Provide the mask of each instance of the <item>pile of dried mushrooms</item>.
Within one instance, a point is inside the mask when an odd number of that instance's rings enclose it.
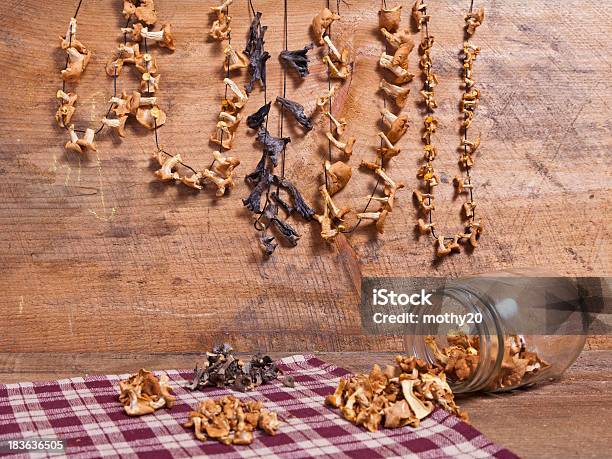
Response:
[[[392,429],[407,426],[418,427],[420,421],[429,416],[437,406],[467,421],[467,415],[460,411],[454,400],[454,395],[446,380],[446,376],[443,370],[414,357],[397,356],[395,365],[387,365],[383,370],[376,364],[369,374],[358,374],[349,378],[341,379],[334,393],[325,398],[325,403],[334,408],[338,408],[345,419],[374,433],[381,427]]]
[[[202,366],[195,368],[192,383],[186,387],[192,390],[201,389],[208,387],[229,387],[236,391],[245,392],[267,383],[278,378],[281,371],[269,356],[253,355],[249,361],[244,361],[236,357],[232,347],[228,344],[214,346],[212,351],[206,353],[206,359]]]
[[[533,377],[551,367],[534,352],[528,351],[525,339],[519,335],[507,335],[504,340],[503,347],[504,351],[502,362],[485,390],[494,391],[518,386],[528,382]],[[434,337],[429,336],[424,339],[435,357],[436,362],[453,381],[465,381],[473,377],[481,361],[480,337],[475,335],[456,334],[446,336],[448,345],[440,349]],[[491,356],[493,360],[498,356]]]
[[[131,416],[139,416],[149,414],[162,407],[171,408],[176,400],[176,397],[172,395],[172,388],[169,384],[169,380],[167,374],[162,374],[158,379],[152,372],[142,369],[137,373],[132,375],[126,380],[120,381],[119,385],[120,389],[119,401],[123,404],[125,412]]]
[[[226,396],[218,400],[208,399],[201,401],[198,405],[196,410],[189,412],[188,420],[183,427],[194,429],[195,437],[201,441],[214,440],[226,445],[250,445],[254,438],[253,432],[260,429],[270,435],[275,435],[281,424],[275,412],[264,409],[262,401],[244,401],[232,396]]]

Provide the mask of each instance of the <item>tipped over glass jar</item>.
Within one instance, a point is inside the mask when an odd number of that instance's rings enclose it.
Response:
[[[559,378],[576,359],[584,347],[588,326],[588,315],[582,304],[580,291],[574,279],[554,277],[522,277],[515,274],[506,273],[495,277],[476,277],[448,283],[434,292],[430,299],[431,303],[420,311],[431,317],[440,317],[439,322],[419,323],[413,337],[413,353],[418,357],[444,368],[450,385],[455,393],[466,393],[480,391],[496,392],[509,390]]]

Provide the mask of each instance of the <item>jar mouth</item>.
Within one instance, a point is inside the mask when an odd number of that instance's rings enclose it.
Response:
[[[417,329],[417,335],[424,339],[416,340],[415,351],[416,355],[421,355],[429,364],[439,364],[433,351],[425,342],[425,336],[433,336],[439,347],[445,346],[449,335],[465,335],[478,337],[479,346],[479,359],[476,368],[464,379],[460,379],[447,375],[447,380],[453,391],[457,394],[481,390],[488,387],[494,377],[495,371],[502,363],[504,352],[504,332],[501,320],[490,299],[480,292],[469,290],[457,285],[448,285],[432,294],[432,305],[423,310],[422,316],[434,314],[452,323],[420,323]],[[467,322],[461,323],[461,317],[465,317]]]

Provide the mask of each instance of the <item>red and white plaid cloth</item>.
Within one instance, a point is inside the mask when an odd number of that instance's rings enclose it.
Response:
[[[344,420],[337,411],[323,405],[324,397],[333,392],[340,377],[347,375],[348,371],[326,363],[311,355],[296,355],[278,361],[279,367],[295,379],[295,388],[284,387],[278,380],[247,393],[231,393],[238,397],[264,400],[266,408],[276,411],[284,422],[275,437],[258,431],[250,446],[226,446],[214,441],[201,442],[195,438],[192,431],[183,427],[187,414],[203,398],[218,398],[231,392],[224,389],[210,389],[192,392],[183,388],[192,375],[190,370],[166,371],[177,396],[177,404],[170,410],[162,409],[150,415],[135,418],[127,416],[118,402],[118,381],[128,376],[119,375],[80,377],[47,382],[0,385],[0,441],[31,438],[64,439],[67,445],[65,452],[71,457],[85,458],[110,456],[163,458],[204,456],[229,458],[276,457],[304,458],[309,457],[340,457],[363,458],[396,457],[517,458],[513,453],[494,444],[474,428],[442,410],[437,410],[416,429],[408,427],[371,433]]]

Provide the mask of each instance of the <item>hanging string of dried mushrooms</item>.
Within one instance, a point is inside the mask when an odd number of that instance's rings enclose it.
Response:
[[[377,180],[375,188],[367,203],[365,210],[357,216],[359,221],[368,220],[375,222],[376,228],[379,233],[383,233],[387,215],[392,212],[397,194],[406,185],[391,178],[387,173],[386,168],[391,160],[401,153],[398,143],[407,131],[409,124],[407,116],[400,112],[405,105],[410,88],[405,85],[411,82],[415,75],[409,72],[408,67],[410,54],[414,48],[409,29],[401,29],[401,4],[389,9],[385,0],[383,0],[382,7],[379,11],[379,25],[380,31],[386,41],[385,48],[379,60],[379,65],[393,75],[394,82],[390,83],[383,77],[379,86],[385,97],[392,98],[400,113],[396,115],[387,108],[386,100],[383,96],[383,108],[381,112],[382,124],[388,128],[387,132],[378,132],[381,143],[377,151],[377,156],[374,162],[362,161],[361,167],[376,174]],[[380,203],[379,209],[374,212],[366,212],[372,200]],[[381,181],[383,185],[383,197],[374,196]]]
[[[328,140],[327,158],[323,165],[323,175],[324,181],[319,188],[319,192],[323,201],[322,205],[323,209],[322,214],[315,214],[314,218],[319,222],[321,228],[320,233],[322,238],[328,242],[332,242],[345,227],[343,223],[343,218],[351,209],[347,207],[338,208],[332,197],[346,187],[352,175],[352,168],[348,163],[356,141],[355,137],[345,135],[348,128],[348,124],[345,118],[337,119],[333,113],[333,99],[336,89],[331,80],[339,81],[341,85],[345,83],[351,74],[353,63],[348,48],[344,47],[339,50],[332,40],[331,32],[332,24],[341,19],[340,12],[340,1],[336,2],[336,14],[330,10],[330,1],[312,20],[312,31],[318,46],[326,46],[325,54],[322,59],[327,68],[328,84],[328,90],[317,97],[316,105],[323,115],[329,119],[329,131],[325,132]],[[333,162],[333,149],[339,150],[343,159]]]
[[[60,47],[67,52],[66,67],[60,72],[63,82],[62,89],[57,92],[56,96],[59,101],[56,119],[60,127],[65,128],[69,134],[69,141],[65,144],[66,149],[83,155],[88,151],[97,151],[95,137],[107,127],[114,129],[120,137],[126,137],[125,128],[128,118],[132,116],[143,126],[152,130],[166,122],[166,114],[159,106],[155,92],[159,89],[160,76],[155,56],[148,52],[147,42],[155,43],[159,46],[174,51],[175,45],[170,23],[163,24],[160,30],[151,30],[158,22],[158,16],[153,0],[124,0],[122,13],[126,21],[126,26],[121,29],[123,41],[116,49],[114,59],[106,65],[106,73],[113,78],[113,96],[110,100],[110,105],[98,128],[77,129],[72,122],[78,97],[75,91],[67,91],[67,83],[78,84],[93,56],[92,52],[77,39],[77,16],[84,0],[80,0],[74,15],[71,19],[65,36],[60,37]],[[133,64],[141,75],[140,90],[128,94],[124,91],[118,96],[117,81],[125,64]],[[141,44],[145,46],[141,53]]]
[[[231,45],[231,17],[228,9],[234,0],[226,0],[221,5],[210,7],[211,12],[216,16],[209,32],[210,39],[221,43],[224,47],[224,57],[223,67],[226,73],[224,80],[225,88],[224,97],[213,133],[209,137],[210,143],[217,145],[219,149],[212,152],[212,162],[210,166],[199,171],[183,163],[180,154],[172,155],[166,151],[159,143],[157,132],[158,123],[154,119],[155,138],[157,150],[154,156],[162,167],[154,173],[158,179],[162,181],[174,182],[178,181],[188,187],[201,191],[207,183],[212,183],[216,188],[215,196],[220,197],[225,195],[226,191],[234,187],[234,170],[240,165],[240,160],[232,156],[225,156],[224,153],[232,149],[234,139],[241,120],[240,111],[249,99],[231,78],[231,72],[238,71],[246,67],[245,58],[242,54],[235,51]],[[175,170],[179,165],[183,165],[193,173],[189,176],[181,174]],[[228,97],[229,90],[233,94]]]
[[[275,99],[280,108],[279,137],[273,137],[268,130],[268,121],[271,104],[267,97],[266,63],[270,55],[264,48],[264,37],[267,27],[261,24],[262,13],[256,11],[251,0],[248,1],[253,16],[245,53],[249,59],[250,82],[246,89],[248,95],[253,91],[255,83],[260,82],[264,95],[264,105],[246,118],[248,127],[257,131],[256,141],[263,146],[262,155],[254,171],[247,175],[245,180],[252,188],[250,195],[242,202],[255,216],[254,227],[259,233],[260,247],[266,256],[271,256],[278,245],[275,237],[280,237],[289,245],[296,246],[301,236],[287,221],[292,215],[298,215],[307,222],[312,219],[314,212],[306,202],[296,186],[286,178],[286,146],[292,139],[283,136],[285,112],[289,112],[305,132],[309,132],[313,126],[302,105],[287,98],[287,75],[288,67],[294,68],[302,79],[308,75],[308,51],[312,48],[312,44],[307,44],[302,50],[288,51],[288,11],[287,0],[284,1],[284,49],[278,57],[283,64],[283,94]],[[275,169],[280,164],[281,168],[280,175],[276,174]],[[281,208],[285,214],[285,219],[278,215]]]
[[[465,175],[457,175],[453,180],[456,195],[467,194],[468,198],[462,206],[462,213],[466,223],[464,230],[452,236],[446,236],[437,233],[433,215],[435,204],[434,188],[441,183],[434,169],[433,163],[437,154],[436,148],[432,143],[432,136],[436,131],[438,122],[434,115],[437,105],[434,89],[438,83],[438,79],[434,72],[431,51],[435,38],[429,34],[429,24],[431,16],[427,13],[427,6],[423,0],[417,0],[413,7],[412,14],[418,30],[423,34],[419,50],[421,55],[420,66],[424,75],[424,86],[421,92],[426,109],[422,138],[424,145],[424,163],[418,171],[417,176],[422,182],[420,189],[415,189],[413,195],[423,217],[418,219],[417,227],[420,234],[430,234],[437,246],[436,255],[442,257],[454,252],[461,252],[461,243],[468,241],[472,248],[476,247],[483,229],[482,223],[477,221],[475,214],[474,186],[471,173],[474,162],[474,154],[480,145],[480,134],[475,139],[468,136],[480,98],[480,90],[476,88],[473,73],[473,64],[481,50],[469,41],[484,19],[484,8],[473,12],[473,0],[468,13],[465,17],[465,40],[463,46],[463,83],[464,91],[460,106],[463,118],[460,129],[461,139],[459,147],[460,155],[458,163]]]
[[[339,80],[343,83],[349,78],[352,70],[352,63],[348,49],[338,50],[331,37],[331,25],[341,19],[339,8],[341,3],[337,0],[336,13],[331,12],[328,7],[324,9],[313,19],[312,29],[320,44],[328,45],[323,61],[328,67],[328,91],[317,98],[317,105],[330,121],[329,130],[326,134],[328,141],[328,157],[324,164],[324,182],[319,189],[323,201],[323,214],[314,216],[321,225],[321,237],[331,243],[339,233],[353,233],[363,221],[375,221],[377,232],[383,233],[387,215],[392,211],[397,192],[405,186],[391,178],[385,169],[389,161],[401,152],[397,144],[408,129],[408,118],[404,115],[397,115],[388,109],[385,97],[381,114],[382,123],[389,128],[388,132],[379,132],[380,146],[377,150],[377,156],[373,162],[362,161],[361,168],[374,173],[376,177],[376,183],[362,211],[356,215],[357,223],[348,229],[344,223],[344,216],[350,212],[349,207],[339,207],[331,197],[346,187],[352,175],[352,169],[348,162],[352,154],[356,138],[350,136],[345,140],[340,140],[348,128],[345,118],[336,119],[333,114],[333,99],[336,89],[331,83],[332,79]],[[408,71],[408,56],[414,47],[408,30],[399,32],[401,17],[401,5],[389,10],[383,0],[382,8],[379,12],[379,27],[387,43],[378,64],[394,74],[396,84],[392,84],[383,79],[380,86],[386,96],[392,97],[400,109],[404,106],[410,89],[399,86],[410,82],[415,76]],[[332,146],[343,152],[343,159],[333,162]],[[368,212],[369,207],[373,201],[380,203],[379,210],[372,212]],[[375,196],[381,183],[383,184],[383,196]],[[393,49],[393,54],[387,54]]]
[[[160,20],[153,0],[124,0],[122,13],[127,24],[121,29],[123,40],[106,66],[106,73],[113,78],[114,93],[110,101],[110,106],[98,129],[78,130],[71,124],[77,98],[76,92],[66,92],[66,83],[78,83],[93,54],[76,37],[77,15],[84,0],[80,0],[65,37],[61,37],[61,46],[68,54],[66,69],[62,71],[63,87],[57,94],[60,104],[55,117],[59,125],[68,130],[70,138],[66,145],[67,149],[83,155],[87,150],[97,151],[95,136],[102,132],[105,127],[113,128],[121,138],[125,137],[126,123],[131,116],[135,117],[138,123],[154,132],[156,148],[153,158],[161,167],[153,173],[162,182],[179,182],[193,189],[201,190],[206,182],[212,182],[217,188],[216,196],[223,196],[226,190],[234,186],[233,171],[241,162],[236,158],[223,156],[222,151],[230,149],[241,117],[236,113],[246,104],[246,97],[229,78],[229,72],[245,67],[240,61],[240,56],[232,50],[230,42],[224,51],[226,58],[224,66],[227,72],[225,98],[216,128],[210,140],[220,145],[220,151],[213,151],[213,161],[209,169],[198,170],[184,163],[180,154],[172,155],[160,145],[158,129],[166,123],[167,116],[158,103],[161,77],[156,56],[148,50],[151,43],[174,52],[176,47],[170,23],[165,23],[157,30],[152,30]],[[233,0],[228,0],[220,6],[210,8],[218,15],[209,35],[214,39],[231,41],[229,6]],[[140,74],[140,87],[129,94],[125,91],[118,95],[117,80],[126,64],[132,64]],[[229,101],[227,95],[228,87],[235,93]],[[178,170],[181,166],[192,173],[188,175]],[[83,133],[83,137],[79,139],[79,133]]]

